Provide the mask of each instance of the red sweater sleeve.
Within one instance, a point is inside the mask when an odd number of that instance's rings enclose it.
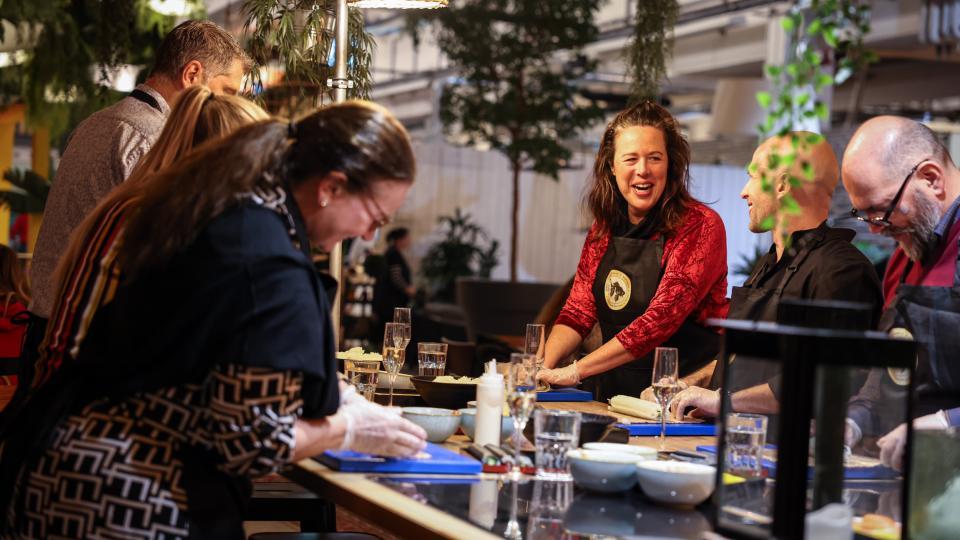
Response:
[[[595,275],[609,242],[609,235],[605,235],[601,238],[596,238],[597,223],[593,223],[584,244],[571,291],[566,302],[557,319],[555,324],[562,324],[576,330],[583,339],[590,333],[597,321],[596,308],[594,301],[592,289]]]
[[[662,343],[677,331],[684,321],[697,309],[698,320],[709,316],[720,315],[725,306],[726,280],[727,268],[725,230],[720,216],[705,206],[697,204],[688,210],[684,223],[676,235],[666,241],[664,249],[664,272],[656,292],[645,312],[618,334],[615,338],[636,358],[640,358]]]

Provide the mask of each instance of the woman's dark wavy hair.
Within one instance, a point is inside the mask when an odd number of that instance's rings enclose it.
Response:
[[[365,101],[352,101],[325,107],[293,123],[276,120],[261,121],[241,128],[226,137],[201,145],[175,165],[160,171],[131,210],[118,251],[118,263],[130,278],[145,269],[160,267],[192,242],[198,234],[211,220],[238,201],[238,196],[250,192],[258,185],[267,186],[282,183],[291,197],[293,188],[310,179],[336,171],[342,172],[347,178],[345,189],[351,193],[367,193],[375,182],[385,180],[413,183],[415,173],[415,159],[407,132],[397,119],[383,107]]]
[[[691,152],[689,144],[683,136],[678,122],[665,108],[647,99],[622,111],[606,126],[592,171],[592,183],[586,198],[586,203],[597,224],[596,234],[601,237],[607,235],[614,229],[628,222],[626,202],[617,185],[613,170],[616,137],[620,130],[636,126],[650,126],[661,130],[664,134],[668,158],[667,184],[657,206],[663,225],[663,230],[668,234],[675,232],[681,223],[685,212],[695,200],[688,191],[689,166]]]

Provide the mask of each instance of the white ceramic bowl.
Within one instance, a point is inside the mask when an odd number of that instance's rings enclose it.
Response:
[[[649,497],[657,502],[688,507],[696,506],[710,497],[714,489],[716,474],[715,467],[709,465],[672,461],[659,461],[649,460],[636,463],[638,481],[643,492]]]
[[[582,449],[634,454],[643,456],[649,459],[657,459],[657,449],[642,446],[618,443],[596,442],[589,442],[582,445]]]
[[[634,453],[613,452],[597,450],[569,450],[567,456],[574,482],[579,486],[592,491],[611,493],[624,491],[632,488],[637,483],[636,464],[648,457]]]
[[[476,408],[463,408],[458,410],[461,415],[461,422],[460,426],[463,430],[465,435],[472,441],[474,439],[476,418]],[[514,424],[511,416],[503,416],[501,422],[501,432],[500,434],[501,442],[506,441],[514,434]]]
[[[403,417],[423,428],[427,434],[427,441],[439,443],[444,441],[456,432],[460,425],[461,415],[459,411],[429,407],[403,407]]]

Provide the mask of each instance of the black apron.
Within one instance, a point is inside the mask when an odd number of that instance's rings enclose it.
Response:
[[[655,239],[643,239],[612,236],[607,249],[598,266],[592,289],[603,342],[607,342],[646,311],[658,288],[662,275],[661,263],[664,243],[662,234]],[[585,388],[591,390],[598,401],[604,401],[616,395],[638,396],[652,382],[653,352],[584,381]],[[679,376],[687,375],[714,359],[720,348],[721,336],[688,318],[677,331],[660,346],[679,348]]]
[[[895,329],[905,329],[919,343],[916,373],[916,399],[915,416],[921,416],[960,406],[960,320],[960,256],[955,264],[954,282],[952,286],[931,286],[909,285],[904,282],[912,267],[913,261],[909,261],[901,277],[895,297],[881,316],[880,331],[889,332]],[[890,369],[883,378],[881,394],[892,399],[894,403],[901,403],[907,390],[906,379],[896,370]]]
[[[804,237],[803,244],[774,288],[762,288],[755,286],[765,269],[762,265],[755,269],[742,286],[733,288],[727,319],[776,322],[779,307],[784,290],[811,252],[825,240],[825,232],[821,227]],[[732,393],[767,382],[779,374],[779,367],[771,363],[758,363],[757,367],[745,373],[739,373],[736,381],[726,390]],[[714,369],[708,388],[717,390],[721,385],[722,369]],[[769,369],[759,369],[761,365]]]

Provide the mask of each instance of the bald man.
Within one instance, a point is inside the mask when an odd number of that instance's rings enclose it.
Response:
[[[960,425],[960,262],[957,255],[960,238],[960,173],[943,144],[928,127],[907,118],[884,116],[867,121],[855,132],[844,154],[843,179],[853,205],[852,215],[868,223],[872,231],[895,239],[898,245],[890,258],[883,283],[885,304],[878,329],[902,336],[911,335],[919,344],[918,362],[914,380],[917,396],[914,429],[942,429]],[[885,411],[885,405],[901,406],[906,396],[908,379],[894,370],[873,370],[860,393],[850,402],[847,439],[851,446],[866,436],[883,436],[877,441],[883,463],[900,468],[904,449],[906,427],[893,411]]]
[[[870,261],[850,243],[855,234],[852,230],[831,228],[826,224],[833,193],[838,182],[839,171],[836,156],[828,143],[822,138],[817,142],[800,144],[793,165],[771,168],[769,159],[772,151],[782,156],[791,153],[795,137],[805,141],[814,134],[805,132],[794,132],[782,137],[771,137],[758,147],[748,168],[749,177],[741,193],[748,206],[750,231],[758,234],[770,231],[769,222],[774,221],[773,244],[741,287],[734,287],[728,318],[775,322],[781,299],[841,300],[865,303],[874,307],[875,315],[879,314],[882,299],[879,279]],[[753,369],[730,385],[733,411],[774,414],[779,408],[777,397],[779,383],[775,372]],[[692,406],[694,416],[714,417],[719,414],[720,396],[714,363],[684,379],[687,386],[673,400],[674,416],[679,417]],[[798,214],[784,215],[782,220],[775,220],[780,200],[788,194],[793,196],[800,210]],[[813,167],[813,178],[806,180],[802,170],[805,161]],[[764,176],[773,188],[764,192],[762,185]],[[799,185],[790,185],[790,176],[803,179]]]

